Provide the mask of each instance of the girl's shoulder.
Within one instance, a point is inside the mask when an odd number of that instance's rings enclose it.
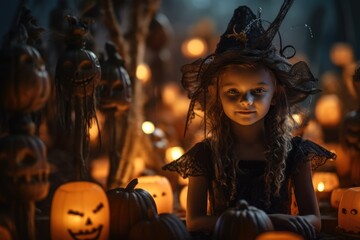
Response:
[[[178,159],[162,167],[163,170],[166,170],[178,172],[183,178],[190,176],[200,176],[209,175],[211,168],[211,149],[210,145],[209,140],[206,139],[196,144],[192,147],[184,154]]]
[[[336,159],[336,154],[330,151],[318,144],[312,141],[304,139],[298,136],[292,139],[292,149],[288,156],[288,164],[293,165],[296,167],[299,163],[310,162],[313,170],[320,166],[324,164],[329,160],[332,159],[332,160]]]

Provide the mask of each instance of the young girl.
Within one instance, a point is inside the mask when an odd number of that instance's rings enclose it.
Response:
[[[276,49],[272,43],[281,23],[293,1],[285,1],[276,19],[265,31],[262,26],[260,16],[255,16],[249,8],[243,6],[236,9],[226,31],[221,37],[214,54],[184,66],[182,70],[182,82],[191,100],[187,123],[194,115],[194,108],[199,108],[204,111],[205,140],[195,145],[179,159],[165,166],[164,169],[178,172],[184,177],[189,177],[186,224],[189,231],[211,233],[220,214],[229,207],[234,207],[239,199],[244,199],[250,204],[265,211],[269,216],[276,230],[288,230],[302,235],[307,239],[314,239],[321,228],[320,214],[312,183],[311,166],[323,164],[327,159],[336,158],[334,154],[314,143],[292,135],[293,122],[291,116],[293,107],[309,95],[319,92],[313,85],[315,80],[306,64],[301,62],[291,65],[284,55],[285,48]],[[298,216],[292,216],[290,210],[293,187],[299,211]],[[210,205],[210,215],[207,214],[208,197]]]

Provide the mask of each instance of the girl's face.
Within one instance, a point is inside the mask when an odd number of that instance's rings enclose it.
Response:
[[[251,71],[239,71],[234,68],[226,69],[220,78],[219,89],[219,94],[224,113],[234,122],[241,125],[251,125],[264,118],[268,112],[271,105],[275,90],[275,80],[269,72],[263,69],[250,72]]]

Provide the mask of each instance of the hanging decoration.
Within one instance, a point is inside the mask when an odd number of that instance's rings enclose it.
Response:
[[[120,55],[115,45],[111,42],[107,42],[105,46],[108,58],[105,62],[101,64],[102,74],[101,80],[96,89],[97,101],[97,105],[99,109],[106,117],[105,125],[108,137],[108,153],[110,166],[106,184],[108,189],[112,188],[116,184],[115,179],[115,175],[118,168],[121,157],[121,153],[124,143],[126,130],[128,125],[127,118],[132,96],[132,92],[130,79],[124,65],[124,61]]]
[[[59,107],[59,115],[62,126],[66,129],[74,131],[74,157],[75,179],[89,179],[88,155],[89,149],[89,131],[92,121],[97,121],[95,107],[95,89],[101,77],[101,68],[98,59],[94,53],[85,49],[85,42],[88,31],[89,21],[86,22],[73,16],[66,16],[69,26],[67,34],[67,49],[60,56],[57,63],[55,79],[56,81],[57,99]],[[71,115],[74,114],[74,119]]]

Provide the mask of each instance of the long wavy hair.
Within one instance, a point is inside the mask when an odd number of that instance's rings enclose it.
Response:
[[[265,141],[265,159],[267,163],[264,174],[265,190],[265,206],[270,207],[271,203],[270,201],[272,194],[278,197],[281,184],[284,180],[284,173],[286,165],[285,161],[291,148],[291,119],[290,108],[288,103],[285,89],[280,80],[282,72],[270,68],[261,62],[243,62],[235,65],[238,70],[256,72],[263,69],[267,71],[276,79],[275,104],[271,106],[265,117],[264,122],[266,140]],[[205,123],[208,130],[208,134],[213,154],[213,160],[215,168],[215,176],[222,189],[222,195],[227,206],[236,199],[236,177],[237,171],[240,171],[233,150],[235,140],[231,130],[231,121],[224,113],[219,94],[219,82],[223,73],[227,67],[225,65],[212,80],[212,84],[208,87],[208,96],[206,106],[206,114]]]

